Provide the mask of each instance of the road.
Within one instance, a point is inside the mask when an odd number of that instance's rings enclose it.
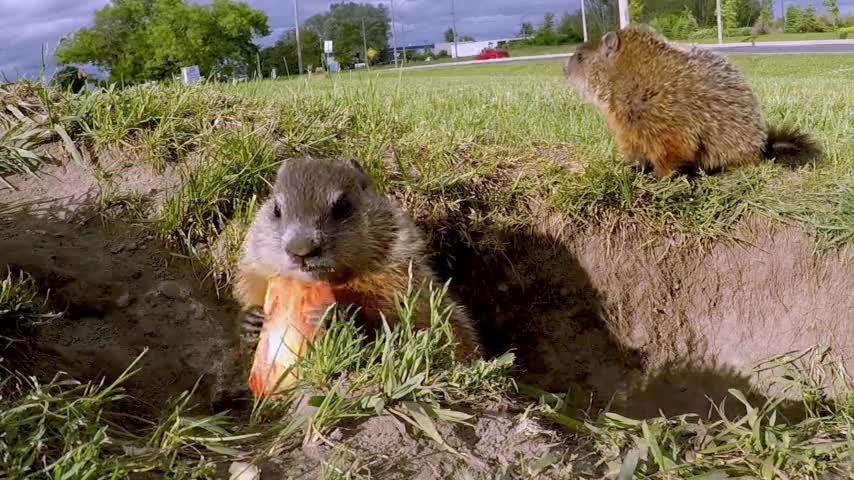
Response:
[[[821,41],[794,41],[747,43],[709,44],[698,44],[697,46],[707,48],[728,55],[737,55],[746,54],[759,55],[782,54],[854,54],[854,40],[825,40]],[[502,63],[525,63],[556,59],[568,58],[571,53],[560,53],[560,54],[514,57],[482,61],[474,60],[403,67],[399,70],[413,70],[433,68],[440,68],[470,65],[480,65]]]

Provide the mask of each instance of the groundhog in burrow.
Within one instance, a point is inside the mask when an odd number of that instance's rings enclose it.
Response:
[[[372,187],[370,178],[355,160],[322,159],[305,157],[285,161],[278,171],[270,198],[260,207],[245,237],[239,262],[234,294],[243,308],[242,327],[247,342],[256,343],[264,319],[260,308],[264,303],[268,277],[286,276],[307,281],[325,281],[331,284],[338,304],[358,307],[357,319],[370,331],[376,332],[381,326],[380,311],[391,326],[398,321],[395,297],[405,295],[411,274],[413,287],[421,289],[413,320],[415,328],[426,328],[430,324],[429,281],[436,289],[441,287],[427,261],[426,244],[416,225],[404,211]],[[452,308],[450,320],[457,347],[457,359],[468,360],[479,357],[481,350],[476,332],[464,307],[446,298],[444,308]]]
[[[645,171],[652,167],[653,174],[660,178],[673,172],[695,175],[701,171],[716,173],[774,158],[780,163],[798,165],[819,155],[821,149],[811,137],[795,128],[766,128],[758,102],[749,85],[736,68],[721,56],[706,49],[696,47],[682,48],[669,44],[648,27],[637,26],[613,32],[579,45],[563,67],[564,74],[571,87],[600,111],[627,161]]]

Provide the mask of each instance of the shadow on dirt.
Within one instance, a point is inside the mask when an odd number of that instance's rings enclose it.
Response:
[[[33,278],[52,311],[63,312],[62,316],[35,328],[33,334],[17,343],[14,351],[5,353],[7,366],[46,381],[62,370],[78,380],[111,381],[118,376],[147,348],[147,352],[138,365],[140,370],[125,383],[127,393],[156,413],[165,401],[193,388],[198,380],[195,400],[207,409],[220,400],[221,392],[245,383],[239,368],[236,306],[216,297],[213,288],[207,288],[185,259],[174,256],[161,247],[161,242],[137,227],[118,221],[105,221],[91,209],[78,210],[72,215],[65,209],[38,208],[0,215],[0,268],[26,272]]]
[[[445,231],[444,238],[433,240],[436,269],[442,279],[452,278],[452,289],[469,309],[476,321],[488,354],[497,355],[511,349],[517,354],[518,380],[555,393],[567,393],[572,409],[594,413],[603,408],[636,418],[687,413],[704,415],[710,411],[712,401],[718,403],[726,397],[729,389],[739,389],[754,402],[764,402],[764,397],[752,394],[749,379],[734,369],[702,367],[684,363],[651,369],[643,352],[624,346],[609,328],[603,308],[605,301],[574,254],[557,240],[540,236],[503,232],[471,233],[456,236]],[[743,407],[732,397],[726,403],[728,413],[743,412]],[[429,225],[421,225],[428,231],[433,231]]]

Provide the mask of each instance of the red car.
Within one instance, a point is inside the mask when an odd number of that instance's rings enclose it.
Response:
[[[477,60],[486,60],[502,58],[507,58],[510,56],[508,52],[504,50],[491,48],[486,48],[479,54],[474,58]]]

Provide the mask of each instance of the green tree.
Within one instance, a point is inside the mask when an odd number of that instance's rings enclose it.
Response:
[[[761,35],[770,33],[773,17],[771,10],[772,6],[772,0],[763,0],[758,17],[753,25],[751,33],[754,35]]]
[[[453,42],[454,40],[454,31],[452,28],[448,28],[444,33],[444,41],[447,42]]]
[[[838,5],[837,0],[822,0],[822,4],[830,15],[833,26],[835,28],[837,27],[840,21],[840,11]]]
[[[800,32],[802,11],[797,5],[791,4],[786,8],[785,23],[785,33],[795,33]]]
[[[299,72],[297,49],[297,44],[294,30],[290,30],[284,34],[280,38],[273,46],[263,49],[260,54],[263,76],[269,76],[272,68],[276,68],[278,75],[283,76],[287,74],[294,75],[300,73],[304,73],[309,70],[311,66],[320,65],[321,57],[323,53],[322,40],[313,30],[301,30],[300,41],[304,72]]]
[[[177,74],[182,66],[198,65],[202,74],[225,73],[235,65],[251,63],[257,48],[252,42],[253,36],[269,34],[266,15],[241,3],[225,0],[214,0],[208,5],[189,4],[182,0],[113,0],[110,4],[95,12],[94,26],[80,30],[69,39],[62,41],[57,49],[56,56],[59,63],[66,64],[91,63],[109,70],[112,80],[131,83],[148,79],[162,79]]]
[[[738,6],[739,0],[721,0],[721,13],[722,27],[725,33],[728,34],[738,27]]]
[[[545,13],[542,24],[535,34],[534,43],[538,45],[555,45],[560,43],[560,39],[555,30],[554,15],[553,13]]]
[[[638,24],[642,22],[642,17],[644,5],[642,0],[629,0],[629,6],[630,22],[633,24]]]
[[[560,41],[564,43],[581,41],[582,37],[575,28],[576,22],[574,16],[566,12],[563,12],[557,26],[557,33],[560,38]]]
[[[329,11],[311,17],[306,21],[305,28],[312,31],[323,40],[333,40],[333,55],[338,62],[345,65],[351,65],[357,61],[364,61],[362,30],[362,23],[364,21],[366,46],[382,52],[387,46],[387,38],[390,33],[390,19],[388,11],[384,5],[361,4],[352,2],[332,4]]]
[[[552,34],[554,31],[554,13],[549,12],[544,15],[543,22],[539,30],[542,34]]]
[[[802,10],[800,21],[798,27],[798,32],[817,32],[822,30],[821,23],[812,2],[809,2],[806,8]]]
[[[534,36],[534,29],[533,25],[529,22],[522,22],[518,35],[518,36],[523,37]]]
[[[473,42],[477,40],[472,36],[466,35],[464,35],[459,37],[459,41],[464,42]]]

